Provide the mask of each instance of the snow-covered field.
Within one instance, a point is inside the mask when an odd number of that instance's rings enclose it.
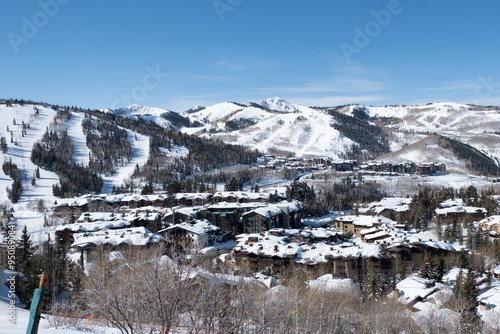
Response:
[[[390,196],[401,196],[412,195],[425,188],[439,188],[438,189],[451,187],[455,189],[466,188],[472,185],[476,187],[479,191],[484,190],[492,189],[500,191],[500,182],[493,183],[491,178],[464,174],[452,173],[437,173],[432,176],[406,175],[393,176],[383,175],[368,175],[364,174],[362,177],[363,182],[369,182],[377,184]],[[331,187],[333,183],[338,183],[350,173],[336,173],[332,174],[326,171],[327,178],[324,177],[325,172],[320,173],[315,173],[315,178],[313,179],[311,174],[304,175],[300,179],[307,179],[308,184],[313,185],[316,190]]]
[[[86,138],[83,131],[82,122],[84,118],[84,114],[82,113],[72,112],[72,116],[67,123],[68,136],[69,136],[72,142],[74,150],[73,157],[76,163],[82,164],[86,167],[89,163],[90,151],[86,144]]]
[[[11,293],[8,286],[4,284],[0,284],[0,334],[25,334],[28,326],[30,313],[29,310],[25,310],[17,297]],[[63,325],[65,321],[54,321],[55,318],[49,315],[43,315],[39,325],[38,333],[74,334],[79,332],[92,333],[106,333],[110,334],[119,333],[119,331],[115,329],[103,327],[88,327],[86,319],[81,319],[76,325]],[[5,283],[15,274],[1,267],[0,268],[0,282]],[[59,324],[58,327],[54,325]]]
[[[333,159],[342,159],[355,143],[356,139],[346,138],[331,126],[335,119],[324,111],[293,104],[275,96],[262,101],[245,103],[225,102],[202,108],[194,108],[179,114],[190,120],[191,124],[198,122],[201,126],[181,128],[182,132],[242,145],[270,154],[284,156],[289,154],[305,158],[316,156],[329,157]],[[432,149],[417,145],[408,151],[406,146],[419,142],[430,134],[435,133],[467,143],[492,158],[500,165],[500,148],[497,144],[500,140],[500,110],[493,108],[474,106],[451,102],[443,102],[424,105],[369,106],[353,105],[337,108],[338,111],[354,117],[354,108],[363,108],[369,117],[382,118],[389,120],[386,127],[389,132],[389,145],[394,155],[384,157],[390,161],[408,160],[419,164],[423,158],[430,160],[444,159],[458,172],[468,172],[467,168],[453,161],[453,154],[448,151],[433,155]],[[164,109],[133,105],[108,112],[136,119],[141,118],[165,127],[171,124],[161,116],[171,111]]]
[[[331,117],[325,113],[307,107],[291,104],[279,98],[272,98],[258,102],[270,111],[250,105],[244,106],[229,102],[221,103],[206,108],[198,112],[182,114],[191,120],[203,123],[203,127],[193,128],[183,128],[182,132],[218,139],[230,143],[235,143],[256,149],[260,151],[280,155],[292,153],[300,157],[326,156],[338,159],[343,154],[355,143],[351,140],[344,137],[336,130],[330,126]],[[256,124],[247,126],[239,130],[232,131],[227,128],[226,122],[240,122],[246,120]]]
[[[40,168],[40,179],[36,179],[36,185],[32,185],[31,181],[37,167],[31,161],[31,153],[34,143],[40,140],[53,121],[56,113],[52,108],[46,108],[39,105],[34,106],[40,111],[37,116],[33,105],[26,105],[22,106],[16,105],[9,107],[0,104],[0,114],[5,121],[4,126],[0,127],[0,137],[6,137],[8,145],[7,154],[1,153],[1,163],[11,158],[22,172],[23,193],[17,204],[12,204],[8,198],[5,189],[12,186],[12,180],[0,168],[0,203],[8,206],[12,206],[14,210],[14,221],[17,226],[18,233],[26,225],[35,242],[47,240],[50,229],[43,228],[44,218],[44,212],[37,209],[38,201],[43,200],[46,208],[52,206],[56,198],[52,193],[52,186],[59,182],[58,176],[54,173]],[[131,143],[134,151],[132,160],[127,164],[119,168],[115,174],[104,179],[103,192],[109,193],[114,185],[119,186],[132,174],[137,165],[143,165],[147,160],[149,152],[149,137],[128,130],[128,139]],[[61,126],[67,129],[74,147],[73,159],[77,162],[87,165],[89,160],[89,150],[86,145],[86,140],[81,125],[84,115],[74,111],[69,121]],[[182,148],[177,148],[177,155],[187,154]],[[23,121],[25,125],[30,124],[23,137]]]
[[[131,160],[126,166],[120,167],[116,173],[108,177],[104,178],[103,186],[101,192],[104,193],[111,193],[113,186],[118,187],[122,185],[123,181],[129,178],[133,173],[137,165],[141,166],[147,161],[149,152],[149,137],[131,131],[127,129],[128,139],[132,146],[133,150],[133,156]],[[137,140],[134,138],[137,137]]]
[[[49,128],[56,112],[50,108],[45,108],[41,106],[37,106],[39,113],[37,117],[32,105],[6,107],[6,105],[0,105],[0,114],[5,122],[0,128],[0,137],[6,137],[8,145],[8,154],[0,153],[2,163],[10,158],[15,163],[22,172],[22,176],[23,192],[19,202],[13,205],[15,211],[14,215],[19,231],[24,225],[28,225],[30,230],[39,230],[43,224],[43,214],[30,208],[35,206],[37,200],[42,200],[49,204],[54,202],[55,198],[52,194],[52,186],[57,183],[59,179],[55,173],[40,169],[40,179],[36,179],[36,185],[32,186],[31,181],[37,167],[31,161],[31,152],[34,143],[41,139],[47,128]],[[0,170],[0,203],[11,205],[5,189],[12,186],[12,179],[4,174],[3,170]],[[22,134],[22,123],[30,124],[24,136]]]

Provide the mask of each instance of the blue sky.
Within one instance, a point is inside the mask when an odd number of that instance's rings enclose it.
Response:
[[[92,108],[116,107],[134,103],[182,111],[196,105],[209,105],[226,101],[248,102],[276,96],[298,104],[327,106],[351,103],[363,103],[368,105],[413,104],[442,101],[450,101],[500,105],[500,19],[500,1],[429,1],[407,0],[373,1],[233,0],[18,0],[1,2],[2,16],[0,23],[0,98],[19,98]]]

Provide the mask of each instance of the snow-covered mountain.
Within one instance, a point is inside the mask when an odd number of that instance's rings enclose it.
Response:
[[[280,98],[272,98],[261,101],[242,104],[234,102],[226,102],[207,107],[201,110],[181,113],[197,126],[181,128],[182,132],[248,146],[266,153],[304,157],[321,156],[339,159],[353,156],[353,151],[365,158],[377,158],[381,156],[387,160],[420,162],[427,161],[459,161],[451,150],[439,150],[443,154],[425,155],[426,150],[430,150],[430,144],[425,139],[433,133],[465,143],[494,160],[498,166],[500,159],[500,108],[473,106],[456,103],[432,103],[421,106],[405,106],[407,105],[370,107],[361,105],[351,105],[328,108],[313,108],[292,104]],[[453,164],[460,171],[467,171],[463,163]],[[413,153],[409,154],[408,146],[413,144]]]
[[[372,121],[386,119],[379,125],[385,127],[386,131],[391,132],[393,138],[391,145],[393,156],[397,156],[400,149],[402,154],[406,154],[404,148],[409,145],[419,142],[433,133],[462,142],[471,146],[494,160],[499,166],[500,157],[500,107],[492,107],[474,106],[456,103],[434,103],[423,106],[401,106],[369,107],[365,108]],[[425,154],[425,150],[429,148],[428,144],[419,151]]]
[[[2,157],[0,161],[2,163],[9,161],[18,166],[21,171],[23,190],[23,196],[19,202],[19,205],[24,205],[30,201],[32,197],[36,194],[37,199],[42,199],[52,203],[54,199],[52,193],[52,186],[57,183],[59,179],[55,173],[43,170],[40,173],[40,177],[34,185],[31,182],[32,177],[36,171],[37,166],[31,161],[31,156],[33,145],[36,141],[40,140],[47,129],[50,127],[56,113],[52,108],[39,105],[35,106],[31,105],[15,105],[8,107],[4,104],[0,104],[0,114],[5,123],[0,127],[0,137],[5,138],[7,145],[6,151],[0,153]],[[5,189],[12,186],[12,179],[2,170],[0,170],[0,204],[10,202]]]
[[[296,108],[290,103],[278,97],[272,97],[274,98],[269,98],[261,101],[257,103],[267,109],[272,110],[287,112],[292,112],[296,111]]]
[[[198,126],[181,128],[182,132],[220,140],[230,143],[236,143],[256,149],[262,152],[280,155],[293,155],[301,157],[328,156],[327,157],[339,158],[345,155],[355,143],[350,139],[344,136],[330,125],[332,118],[327,112],[315,110],[311,108],[292,104],[282,99],[272,98],[255,103],[240,104],[233,102],[226,102],[207,107],[197,112],[183,113],[182,115]]]
[[[136,120],[141,120],[149,123],[156,124],[163,127],[167,127],[171,126],[171,122],[167,120],[169,114],[174,113],[169,110],[156,107],[151,107],[134,104],[132,105],[115,109],[102,109],[103,112],[119,116]]]

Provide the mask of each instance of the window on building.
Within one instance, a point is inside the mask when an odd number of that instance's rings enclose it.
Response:
[[[254,216],[252,217],[251,218],[251,233],[260,233],[259,226],[259,221],[258,216]]]

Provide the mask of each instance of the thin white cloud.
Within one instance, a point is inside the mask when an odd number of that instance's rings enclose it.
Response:
[[[220,60],[222,61],[218,61],[214,63],[213,62],[213,66],[221,66],[226,64],[229,63],[229,60]]]
[[[234,62],[230,60],[222,60],[214,63],[213,66],[222,69],[230,71],[241,71],[246,69],[247,67],[248,66],[242,63]]]
[[[215,104],[223,102],[226,97],[223,96],[223,94],[207,94],[203,95],[188,95],[180,96],[177,98],[169,101],[170,110],[178,111],[180,112],[185,111],[196,106],[211,106]]]
[[[387,99],[385,96],[377,95],[367,95],[363,96],[337,96],[319,97],[287,98],[287,100],[295,104],[307,106],[322,106],[324,107],[329,106],[333,106],[349,104],[353,104],[371,102],[384,101]]]
[[[339,79],[329,84],[325,82],[324,83],[310,84],[302,86],[278,87],[266,87],[258,89],[264,93],[268,93],[272,95],[273,92],[280,93],[321,93],[344,92],[352,92],[375,91],[381,91],[384,87],[384,83],[369,80],[357,79],[351,79],[341,80]]]
[[[297,94],[326,93],[341,92],[345,93],[348,92],[353,93],[383,91],[389,85],[391,81],[390,77],[387,73],[364,66],[360,64],[344,64],[341,62],[335,62],[335,64],[325,71],[326,75],[320,78],[312,79],[302,85],[290,86],[265,87],[260,90],[268,95],[290,93]]]
[[[462,101],[458,101],[458,102],[466,104],[471,104],[487,106],[500,106],[500,96],[495,96],[483,98],[475,98],[472,96]]]
[[[478,83],[477,81],[467,80],[462,80],[440,87],[423,88],[425,89],[423,90],[430,91],[438,91],[459,90],[474,90]]]

